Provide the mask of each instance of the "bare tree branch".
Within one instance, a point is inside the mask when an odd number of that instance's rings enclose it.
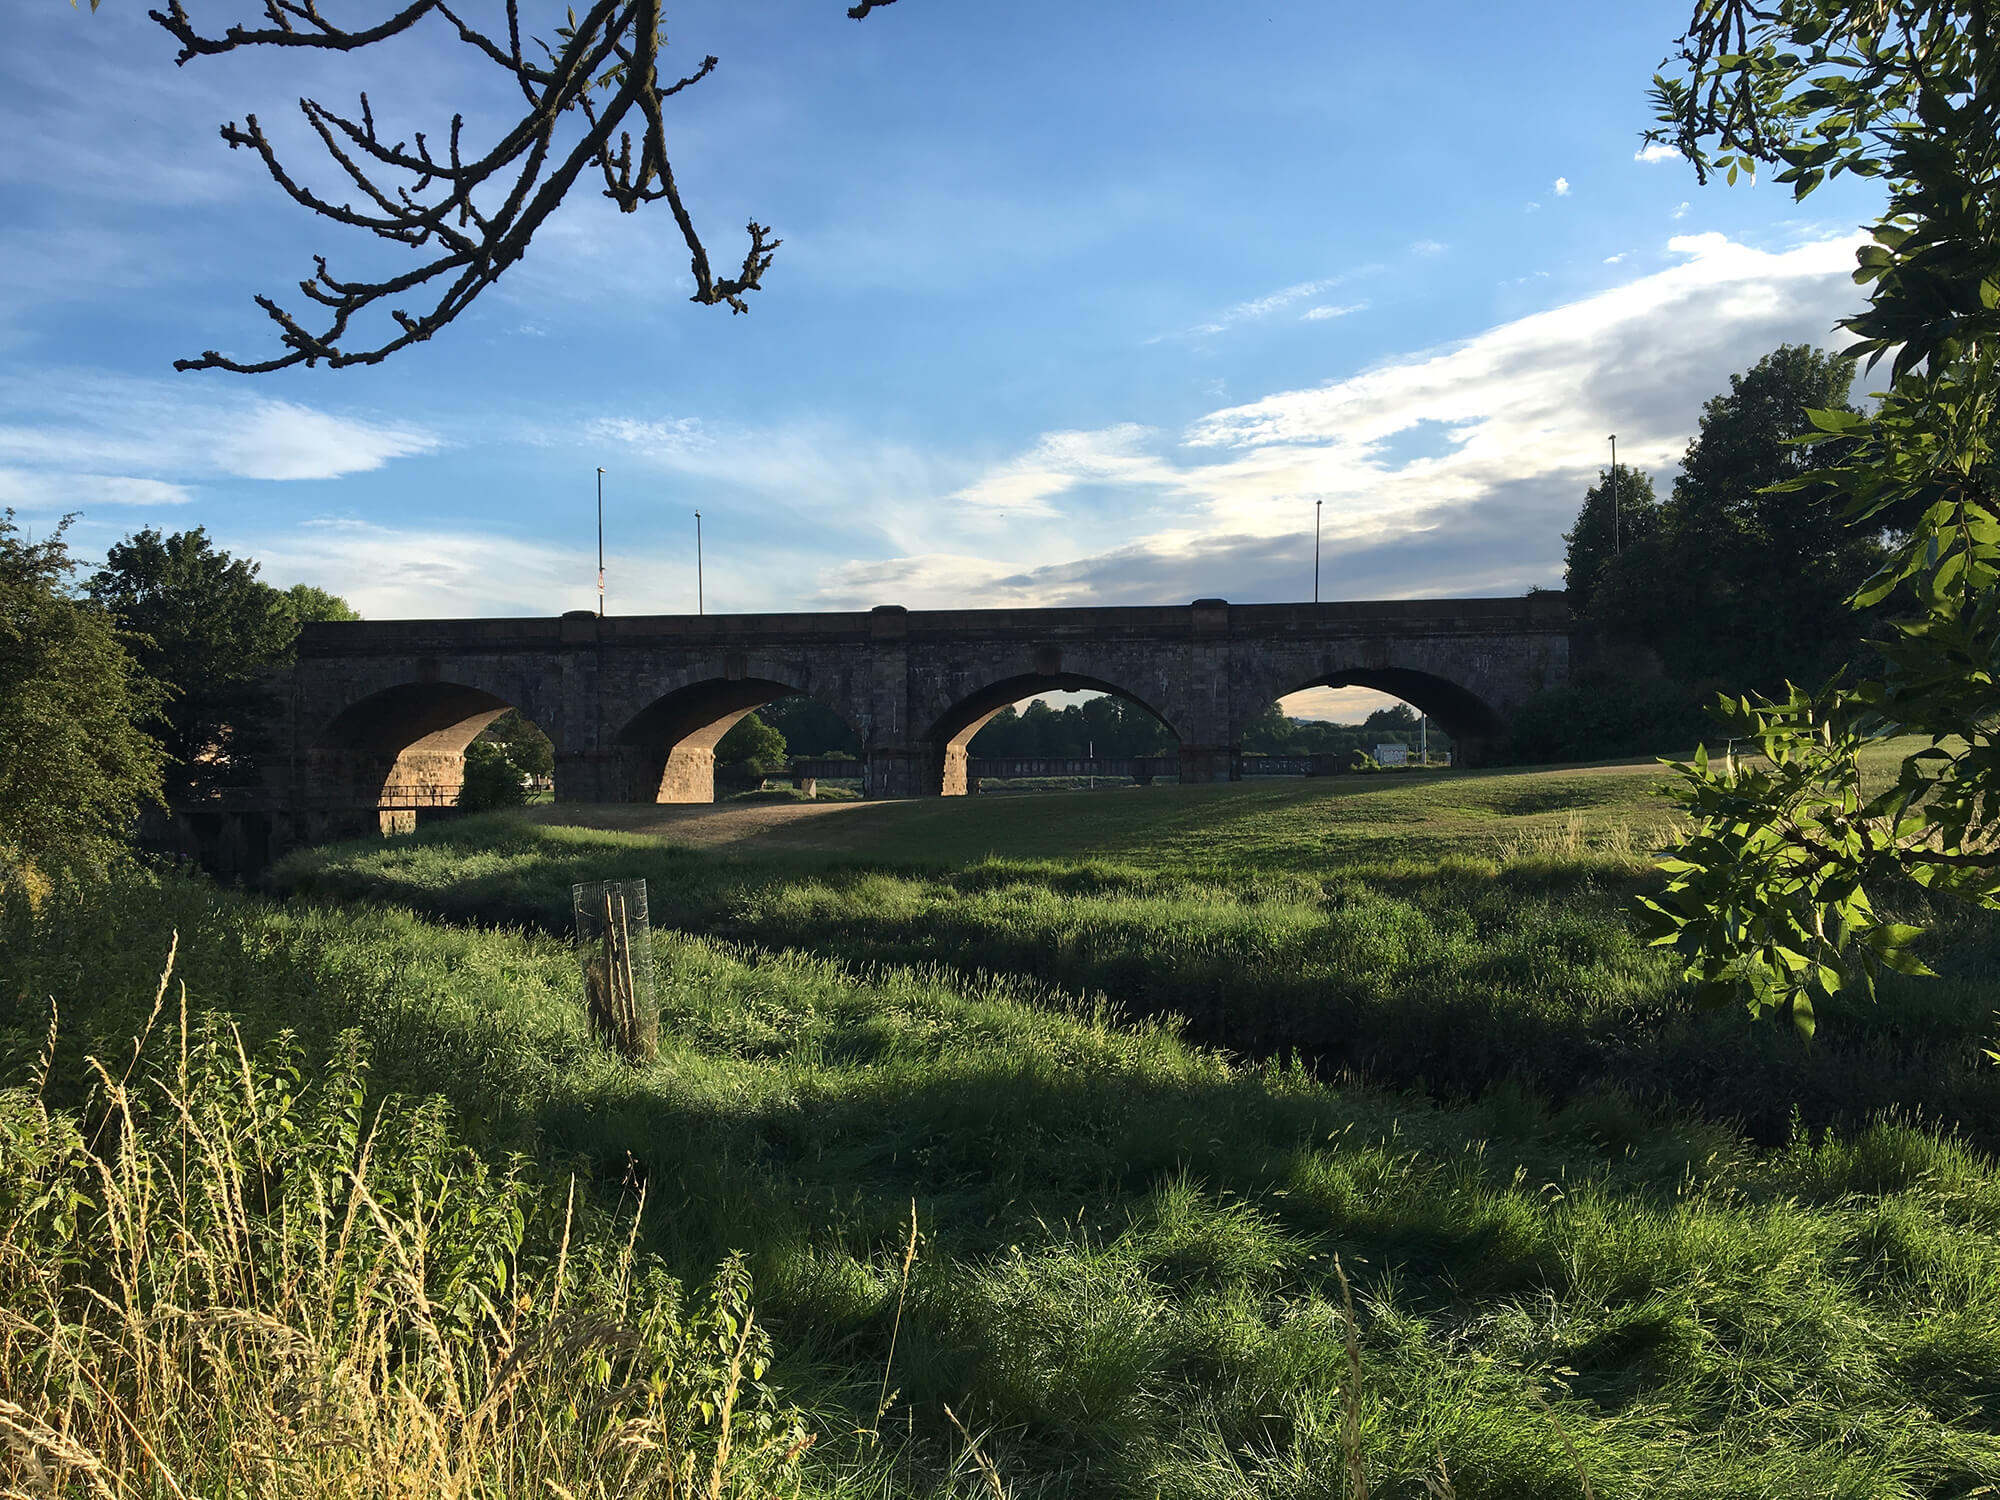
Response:
[[[554,33],[560,50],[536,41],[544,60],[532,62],[522,42],[518,0],[506,0],[505,38],[492,37],[465,22],[446,0],[417,0],[369,28],[349,29],[324,17],[318,0],[260,0],[263,26],[231,25],[218,36],[199,33],[181,0],[149,13],[180,45],[177,63],[259,46],[356,52],[403,36],[432,15],[454,28],[461,42],[513,77],[527,108],[486,154],[468,159],[463,149],[464,117],[455,114],[441,155],[423,133],[390,144],[379,137],[369,96],[360,94],[357,119],[301,97],[298,107],[327,154],[359,196],[340,202],[310,187],[285,165],[254,114],[221,127],[226,143],[255,152],[272,179],[292,200],[323,218],[429,254],[405,273],[376,282],[336,279],[323,256],[314,256],[316,274],[298,284],[303,297],[332,314],[315,332],[266,295],[254,299],[277,326],[283,354],[243,361],[211,349],[174,367],[260,373],[299,364],[370,365],[437,333],[524,255],[535,232],[590,168],[600,169],[606,195],[625,213],[664,199],[689,252],[695,302],[745,312],[781,242],[754,219],[747,226],[748,246],[737,274],[718,278],[676,181],[668,154],[664,103],[711,75],[718,63],[711,55],[687,76],[662,84],[658,68],[665,37],[661,0],[597,0]],[[354,319],[379,310],[392,326],[349,338]],[[415,313],[390,302],[417,291],[430,305]],[[866,0],[847,12],[856,19],[893,0]]]

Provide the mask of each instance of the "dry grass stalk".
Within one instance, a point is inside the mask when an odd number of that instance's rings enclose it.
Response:
[[[967,1454],[973,1462],[993,1500],[1009,1500],[1009,1493],[995,1463],[986,1453],[980,1441],[963,1424],[948,1404],[943,1408],[948,1418],[967,1443]]]
[[[909,1235],[902,1263],[898,1298],[875,1416],[875,1428],[878,1435],[882,1418],[888,1412],[892,1399],[888,1388],[907,1295],[908,1286],[918,1247],[918,1222],[916,1201],[912,1197]]]
[[[1344,1415],[1342,1438],[1349,1500],[1368,1500],[1370,1491],[1362,1435],[1361,1399],[1362,1375],[1357,1318],[1350,1284],[1338,1254],[1333,1257],[1333,1266],[1342,1294],[1343,1323],[1349,1376],[1344,1383],[1343,1397]]]
[[[292,1052],[255,1060],[232,1029],[198,1022],[164,1071],[94,1064],[96,1127],[44,1103],[54,1040],[39,1059],[35,1090],[0,1090],[0,1497],[267,1495],[282,1500],[421,1494],[432,1500],[568,1495],[574,1500],[731,1500],[786,1487],[810,1438],[760,1383],[768,1352],[739,1263],[726,1265],[707,1307],[681,1305],[677,1287],[637,1255],[635,1237],[571,1208],[546,1254],[525,1247],[538,1199],[513,1172],[497,1173],[451,1141],[440,1107],[387,1102],[367,1111],[361,1063],[350,1055],[309,1081]]]

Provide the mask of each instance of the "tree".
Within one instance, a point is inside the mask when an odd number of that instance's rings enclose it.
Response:
[[[520,775],[542,780],[551,777],[554,771],[554,747],[546,733],[516,710],[510,709],[485,728],[474,740],[473,745],[497,750]]]
[[[784,760],[787,749],[785,736],[760,718],[753,710],[741,718],[725,733],[715,747],[716,761],[723,765],[744,765],[754,769],[777,765]]]
[[[297,623],[306,623],[359,621],[361,617],[344,598],[309,584],[299,583],[285,591],[285,598]]]
[[[322,313],[312,329],[270,297],[257,295],[285,353],[243,361],[212,349],[175,368],[265,372],[297,364],[369,365],[439,332],[524,255],[535,232],[585,175],[601,177],[604,192],[624,213],[665,200],[690,255],[694,302],[747,311],[746,294],[759,289],[781,241],[752,219],[742,265],[734,276],[717,276],[680,191],[666,145],[666,102],[708,77],[719,64],[712,55],[678,80],[659,71],[667,34],[661,0],[596,0],[551,33],[555,44],[523,35],[516,0],[508,0],[506,34],[493,37],[472,28],[443,0],[415,0],[376,24],[351,29],[326,18],[319,0],[261,0],[267,26],[230,25],[218,35],[199,32],[181,0],[167,0],[166,9],[148,12],[180,45],[177,63],[253,49],[309,49],[354,53],[387,46],[433,16],[500,73],[525,106],[483,154],[465,140],[465,117],[454,113],[441,138],[419,130],[406,139],[381,133],[366,91],[352,114],[341,115],[311,99],[299,100],[300,111],[351,192],[328,198],[309,185],[311,176],[285,164],[254,114],[220,128],[225,142],[252,150],[284,193],[317,216],[424,255],[416,265],[377,281],[336,278],[323,255],[299,292]],[[861,0],[847,11],[857,21],[895,0]],[[412,293],[429,304],[413,313],[396,304]],[[371,333],[353,328],[356,318],[373,320]]]
[[[171,765],[167,780],[169,794],[183,796],[254,780],[258,726],[271,705],[264,674],[289,659],[297,625],[288,596],[258,580],[258,564],[223,553],[200,528],[168,536],[146,529],[109,548],[105,567],[89,578],[87,593],[127,631],[141,668],[171,692],[160,721],[160,738]]]
[[[162,751],[143,725],[159,711],[165,694],[138,666],[105,609],[71,594],[69,580],[77,568],[64,539],[67,521],[42,542],[24,542],[9,510],[0,513],[0,871],[26,862],[49,874],[93,864],[129,839],[141,808],[162,795]]]
[[[507,754],[504,746],[476,739],[467,747],[457,806],[467,811],[483,811],[523,805],[527,799],[524,772]]]
[[[1600,471],[1598,482],[1588,489],[1574,529],[1563,534],[1566,545],[1565,585],[1572,610],[1581,617],[1590,617],[1593,594],[1604,572],[1627,547],[1638,545],[1654,533],[1659,516],[1651,476],[1621,463],[1614,468]]]
[[[1419,727],[1419,716],[1408,704],[1398,703],[1372,711],[1363,721],[1362,729],[1371,731],[1415,733]]]
[[[839,754],[858,756],[862,749],[860,736],[844,717],[821,701],[806,695],[798,695],[763,705],[757,710],[759,718],[782,734],[790,754],[811,757]]]
[[[1674,680],[1690,684],[1718,681],[1771,692],[1789,678],[1819,679],[1856,656],[1862,627],[1844,601],[1881,560],[1875,537],[1843,524],[1824,482],[1809,479],[1838,460],[1835,454],[1799,445],[1798,438],[1813,431],[1811,411],[1848,411],[1853,362],[1806,346],[1786,345],[1766,356],[1707,403],[1668,503],[1655,507],[1646,476],[1619,474],[1620,509],[1632,523],[1614,555],[1603,482],[1591,491],[1569,540],[1571,603],[1612,636],[1649,645]],[[1626,511],[1630,478],[1645,486],[1645,500]],[[1800,482],[1774,494],[1772,485]]]
[[[1921,929],[1884,916],[1883,899],[1904,883],[1992,910],[2000,907],[2000,686],[2000,509],[1994,498],[1993,437],[2000,404],[2000,41],[1982,0],[1700,0],[1678,50],[1679,73],[1654,80],[1661,138],[1670,137],[1701,178],[1767,167],[1800,198],[1843,171],[1883,181],[1888,203],[1857,256],[1856,282],[1871,288],[1868,309],[1842,323],[1856,338],[1846,353],[1889,364],[1891,383],[1872,416],[1837,408],[1813,412],[1808,445],[1834,448],[1838,460],[1813,476],[1779,479],[1773,496],[1799,494],[1808,482],[1829,484],[1852,525],[1898,529],[1885,562],[1851,597],[1861,609],[1907,598],[1909,615],[1889,622],[1875,643],[1885,667],[1878,679],[1722,700],[1727,731],[1747,749],[1677,766],[1693,832],[1664,866],[1670,883],[1647,907],[1656,942],[1676,945],[1709,995],[1743,997],[1754,1011],[1784,1009],[1810,1031],[1815,1000],[1856,982],[1871,989],[1880,969],[1927,973],[1910,949]],[[1863,748],[1897,733],[1919,738],[1888,788],[1871,789],[1860,772]]]

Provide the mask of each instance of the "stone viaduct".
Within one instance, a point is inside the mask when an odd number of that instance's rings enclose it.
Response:
[[[1048,690],[1102,690],[1132,700],[1159,717],[1177,740],[1182,782],[1237,780],[1243,727],[1278,697],[1315,685],[1361,685],[1392,693],[1433,716],[1473,764],[1524,698],[1569,678],[1573,622],[1562,593],[1526,597],[1236,606],[1209,598],[1188,606],[916,611],[890,605],[858,613],[377,621],[307,625],[279,695],[285,700],[257,809],[290,825],[282,843],[410,823],[417,809],[451,805],[461,784],[464,748],[509,706],[535,720],[555,741],[558,801],[712,801],[714,745],[737,718],[772,699],[807,693],[843,715],[862,738],[864,790],[873,798],[966,793],[968,741],[1003,706]]]

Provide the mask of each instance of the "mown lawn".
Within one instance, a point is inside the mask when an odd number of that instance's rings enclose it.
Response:
[[[919,808],[878,839],[834,851],[724,855],[506,820],[466,820],[405,840],[319,852],[285,867],[286,906],[167,878],[8,912],[0,961],[10,1075],[40,1047],[49,995],[66,1013],[63,1048],[115,1054],[151,1001],[168,930],[179,929],[190,1002],[235,1014],[254,1047],[288,1027],[320,1051],[351,1026],[373,1045],[378,1088],[444,1095],[483,1148],[528,1151],[551,1184],[572,1168],[607,1201],[643,1181],[653,1244],[690,1279],[743,1249],[779,1353],[773,1377],[813,1414],[812,1492],[991,1495],[966,1434],[1012,1495],[1336,1496],[1360,1463],[1375,1496],[1966,1496],[2000,1480],[2000,1170],[1982,1145],[1995,1097],[1978,1053],[1994,1008],[1991,926],[1957,921],[1929,955],[1951,977],[1828,1017],[1812,1048],[1781,1027],[1690,1011],[1668,965],[1633,940],[1621,914],[1644,872],[1647,773],[1620,769],[1373,786],[1248,787],[998,799]],[[556,932],[573,877],[635,874],[653,886],[664,1051],[641,1067],[615,1062],[587,1035],[574,956]],[[1052,839],[1046,800],[1092,858],[997,841]],[[917,818],[973,824],[907,853]],[[1351,1370],[1343,1273],[1352,1285],[1358,1378]],[[1430,845],[1385,842],[1382,829],[1423,829]]]

